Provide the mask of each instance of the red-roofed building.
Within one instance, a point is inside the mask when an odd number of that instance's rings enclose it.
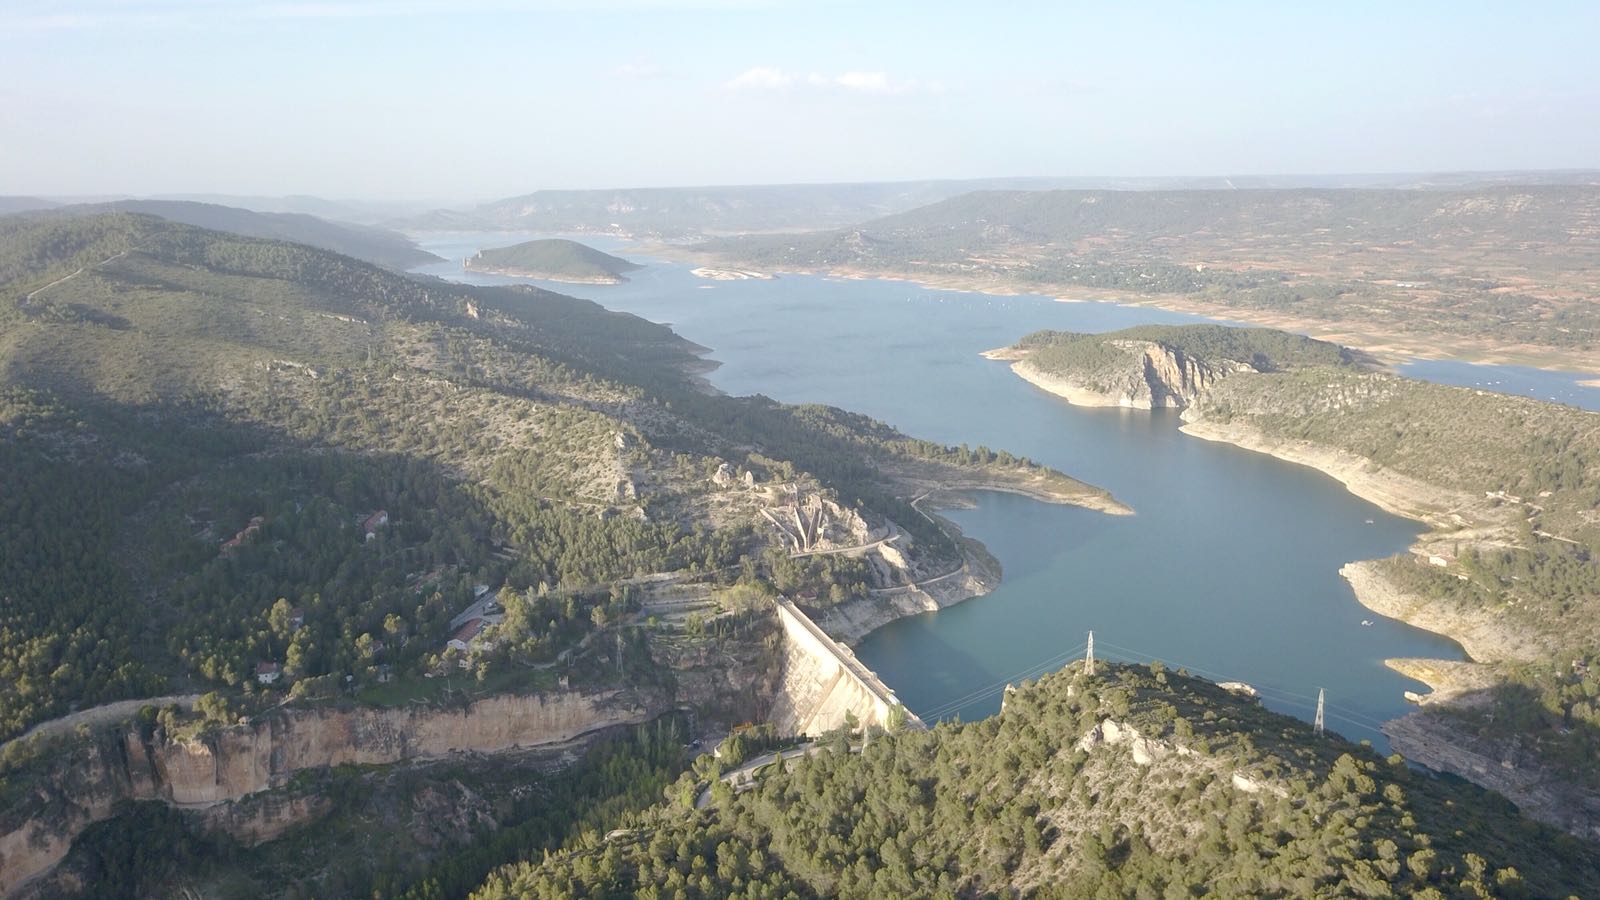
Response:
[[[473,618],[462,625],[451,637],[447,643],[447,647],[463,652],[471,650],[493,650],[493,644],[482,639],[482,635],[491,623],[482,618]]]
[[[375,538],[377,530],[387,526],[389,522],[389,516],[386,510],[380,509],[363,520],[362,525],[367,541]]]
[[[281,673],[281,667],[277,662],[263,661],[257,664],[255,668],[255,677],[260,684],[271,684],[277,681]]]

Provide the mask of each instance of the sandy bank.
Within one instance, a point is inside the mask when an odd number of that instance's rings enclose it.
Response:
[[[1481,607],[1465,608],[1447,601],[1421,597],[1408,593],[1385,575],[1379,561],[1349,562],[1339,572],[1350,584],[1358,600],[1366,607],[1381,614],[1433,632],[1446,635],[1459,643],[1473,662],[1533,661],[1551,653],[1553,649],[1499,612]],[[1436,682],[1419,678],[1434,687]]]
[[[699,278],[722,281],[751,280],[772,280],[776,277],[770,274],[752,270],[708,267],[703,266],[691,269],[691,274]]]
[[[905,494],[926,499],[934,508],[948,508],[960,505],[963,501],[953,496],[963,492],[984,491],[1016,494],[1043,502],[1079,506],[1111,515],[1132,515],[1134,510],[1117,500],[1107,491],[1046,468],[1001,467],[997,465],[979,468],[942,463],[931,460],[901,458],[892,462],[880,464],[880,472],[896,484]]]
[[[1089,389],[1069,379],[1045,372],[1025,358],[1011,364],[1012,371],[1028,382],[1074,405],[1089,407],[1112,407],[1150,410],[1149,402]]]
[[[786,273],[906,282],[934,289],[980,293],[991,296],[1040,295],[1067,302],[1105,302],[1126,306],[1147,307],[1207,317],[1225,322],[1289,330],[1361,350],[1390,363],[1399,363],[1413,358],[1458,360],[1493,365],[1520,365],[1585,373],[1594,372],[1592,352],[1531,344],[1508,344],[1500,339],[1438,334],[1392,332],[1382,322],[1330,321],[1265,310],[1221,306],[1181,294],[1152,294],[1063,284],[1022,282],[984,274],[911,273],[848,267],[787,267],[782,269]],[[679,260],[699,262],[716,258],[679,247],[666,247],[658,255]]]
[[[1304,441],[1287,440],[1268,435],[1252,425],[1241,423],[1217,423],[1193,416],[1192,412],[1186,412],[1181,432],[1198,438],[1229,444],[1318,470],[1340,482],[1352,493],[1390,513],[1417,520],[1439,530],[1456,530],[1478,524],[1486,524],[1481,500],[1460,492],[1447,490],[1383,468],[1356,454]]]
[[[472,272],[506,277],[527,278],[562,283],[612,285],[624,283],[628,279],[617,276],[578,276],[535,270],[505,267],[498,267],[479,264],[470,259],[464,263],[463,268]]]

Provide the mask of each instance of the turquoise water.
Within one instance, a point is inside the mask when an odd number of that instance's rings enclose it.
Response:
[[[918,714],[976,718],[996,711],[1004,682],[1050,670],[1075,657],[1093,628],[1099,658],[1159,659],[1212,677],[1245,681],[1260,689],[1268,707],[1310,719],[1319,687],[1327,690],[1329,728],[1384,747],[1379,723],[1408,711],[1401,691],[1426,689],[1384,667],[1385,657],[1462,657],[1455,642],[1370,613],[1358,604],[1337,570],[1345,562],[1403,552],[1421,528],[1356,498],[1329,477],[1263,455],[1182,435],[1176,413],[1074,408],[978,355],[1040,328],[1104,331],[1142,323],[1207,321],[1198,317],[1144,308],[936,290],[890,281],[788,275],[773,281],[712,282],[694,277],[687,266],[631,255],[619,240],[586,236],[584,242],[651,264],[623,285],[544,285],[673,326],[682,336],[708,347],[721,366],[709,379],[730,394],[762,393],[783,401],[828,403],[880,418],[914,435],[953,444],[985,445],[1023,454],[1106,489],[1138,511],[1133,517],[1113,517],[1004,494],[979,493],[976,507],[946,513],[1002,561],[1005,582],[990,595],[880,628],[857,647],[857,653]],[[459,261],[480,249],[527,240],[530,234],[423,234],[423,246],[450,261],[418,270],[473,283],[512,283],[518,279],[464,274]],[[1470,374],[1494,374],[1494,367],[1473,367]]]

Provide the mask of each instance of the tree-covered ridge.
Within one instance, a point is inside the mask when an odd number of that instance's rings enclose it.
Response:
[[[1151,343],[1202,363],[1245,363],[1260,373],[1315,365],[1338,366],[1356,364],[1360,355],[1335,344],[1273,329],[1232,327],[1220,325],[1142,325],[1107,333],[1091,334],[1046,330],[1025,335],[1014,347],[1025,352],[1031,364],[1046,373],[1095,375],[1111,373],[1127,365],[1131,354],[1130,345]]]
[[[774,269],[797,268],[892,274],[965,286],[1047,291],[1084,290],[1109,296],[1170,297],[1185,308],[1256,317],[1285,316],[1379,334],[1467,344],[1480,339],[1533,344],[1569,355],[1600,348],[1600,317],[1585,300],[1599,283],[1600,188],[1575,186],[1503,186],[1442,191],[1388,190],[979,191],[849,228],[803,235],[756,235],[713,240],[698,248],[729,265]]]
[[[625,280],[624,275],[643,266],[574,241],[563,239],[537,239],[509,246],[482,250],[466,261],[466,268],[556,280],[618,282]]]
[[[421,249],[405,235],[382,228],[332,221],[303,213],[263,212],[218,204],[191,201],[143,199],[55,207],[49,216],[92,216],[114,211],[157,216],[173,222],[250,237],[288,241],[307,245],[396,269],[403,269],[441,260],[438,256]]]
[[[263,699],[253,673],[258,663],[278,663],[291,689],[313,696],[338,689],[342,676],[416,678],[452,660],[442,651],[453,619],[472,599],[475,584],[502,585],[528,601],[514,648],[479,658],[479,680],[525,672],[626,614],[636,602],[623,581],[658,572],[706,573],[763,557],[757,510],[766,494],[713,482],[724,464],[748,472],[757,485],[783,481],[831,496],[868,517],[904,522],[933,558],[955,552],[941,531],[899,500],[883,471],[890,462],[1039,474],[1024,461],[927,444],[848,413],[704,393],[690,374],[698,349],[664,327],[581,300],[531,288],[474,288],[405,276],[309,247],[208,232],[147,216],[123,214],[0,221],[0,448],[9,486],[0,501],[0,739],[80,705],[187,690]]]
[[[1590,846],[1519,816],[1509,804],[1461,782],[1440,780],[1283,716],[1207,683],[1156,667],[1104,667],[1091,678],[1077,665],[1010,694],[1000,715],[969,724],[943,724],[928,732],[877,735],[849,751],[840,746],[793,761],[788,775],[769,771],[754,790],[738,794],[718,786],[707,809],[688,810],[681,801],[626,820],[597,847],[504,867],[473,895],[478,900],[569,897],[1190,896],[1587,896],[1600,889],[1600,865]]]

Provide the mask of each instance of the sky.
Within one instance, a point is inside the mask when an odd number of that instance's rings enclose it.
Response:
[[[490,200],[540,189],[1042,176],[1223,175],[1600,168],[1600,3],[1004,2],[794,2],[743,0],[0,0],[0,194],[63,195],[191,193],[296,194],[450,204]]]

